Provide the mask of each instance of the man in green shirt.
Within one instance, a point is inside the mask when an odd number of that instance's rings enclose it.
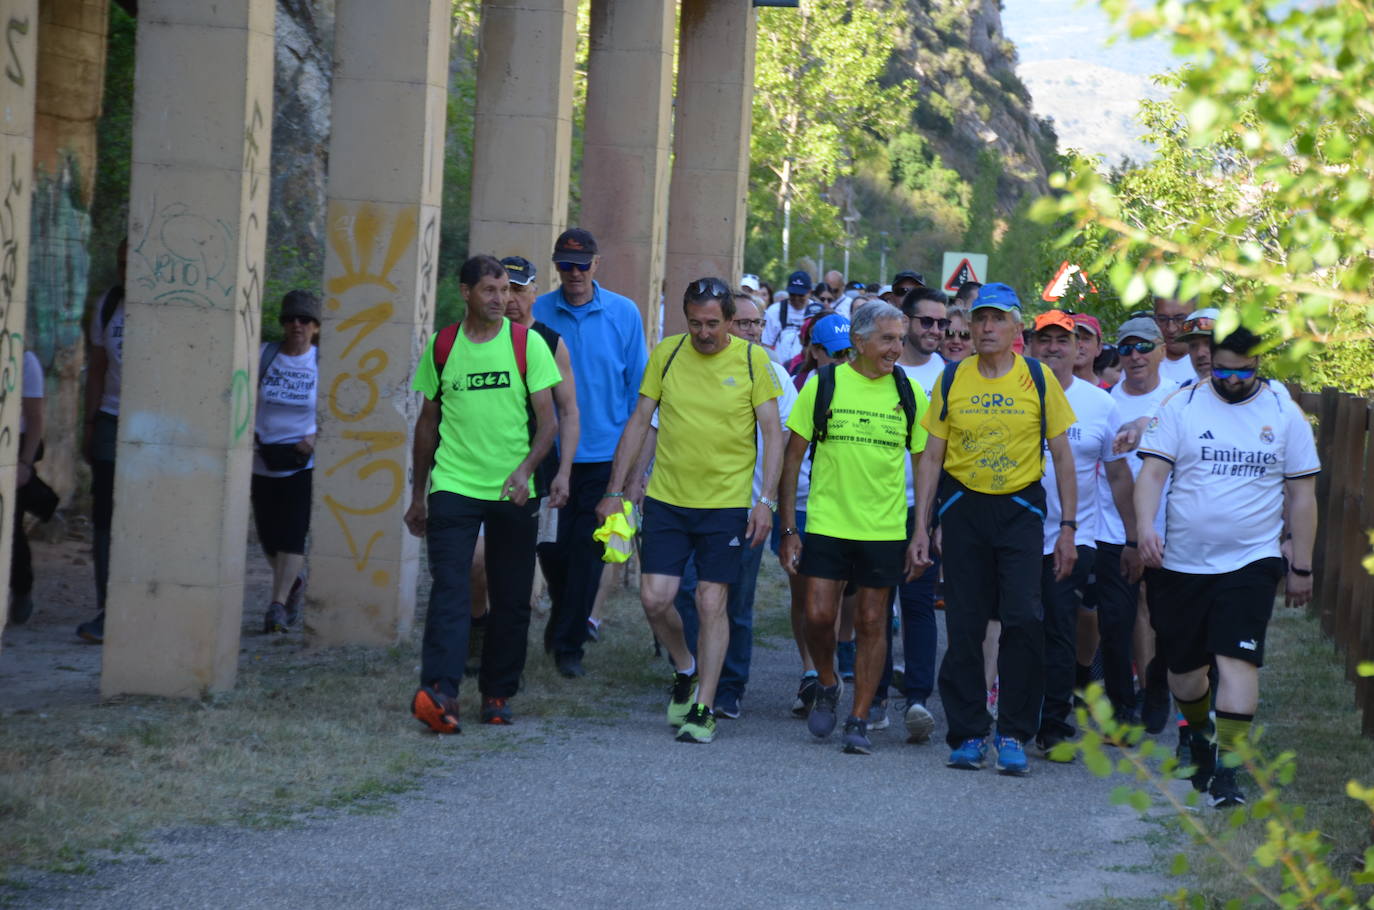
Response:
[[[825,367],[806,382],[791,412],[781,488],[781,563],[788,574],[806,577],[806,641],[821,683],[808,719],[808,729],[820,739],[833,733],[842,684],[835,671],[835,621],[846,583],[858,586],[855,620],[857,647],[852,710],[843,727],[843,749],[847,753],[870,754],[867,719],[886,656],[888,611],[894,586],[927,566],[907,564],[907,516],[905,470],[907,452],[923,452],[927,435],[919,421],[929,403],[923,389],[894,368],[903,351],[908,321],[898,308],[878,300],[854,310],[850,333],[856,357],[850,362]],[[795,504],[800,468],[812,441],[816,439],[804,538],[797,533]],[[823,382],[833,395],[827,408],[815,406]],[[815,411],[829,413],[823,430],[815,425]]]
[[[468,259],[460,269],[460,286],[467,304],[464,322],[435,334],[421,357],[412,388],[425,395],[414,435],[412,501],[404,519],[416,537],[427,537],[432,586],[422,646],[421,684],[412,700],[412,713],[437,733],[460,733],[457,696],[467,657],[470,626],[470,570],[479,529],[485,527],[486,551],[502,571],[489,573],[490,610],[479,675],[482,723],[510,724],[509,698],[516,693],[525,661],[537,533],[538,496],[533,485],[533,471],[550,449],[556,429],[551,389],[562,380],[556,362],[542,336],[504,318],[510,285],[505,266],[489,255]]]

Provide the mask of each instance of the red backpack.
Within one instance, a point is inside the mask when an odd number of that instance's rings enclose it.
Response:
[[[435,398],[436,402],[442,395],[442,375],[462,324],[458,322],[447,326],[439,331],[434,346],[434,358],[438,387]],[[512,348],[522,383],[526,380],[527,364],[528,328],[523,325],[510,321]]]

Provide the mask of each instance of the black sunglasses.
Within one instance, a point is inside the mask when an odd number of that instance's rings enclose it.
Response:
[[[575,269],[582,272],[588,271],[591,267],[591,263],[580,263],[556,262],[555,264],[558,270],[562,272],[569,272]]]
[[[1134,343],[1122,343],[1117,345],[1117,351],[1120,357],[1124,358],[1130,355],[1133,351],[1142,354],[1149,354],[1157,347],[1156,343],[1148,341],[1139,341]]]
[[[294,323],[305,324],[310,324],[316,322],[313,318],[305,315],[297,314],[284,316],[280,320],[281,324],[286,325]]]
[[[956,331],[945,329],[945,339],[952,340],[956,338],[965,341],[971,340],[971,331],[966,330]]]
[[[911,318],[919,323],[923,329],[928,330],[933,327],[938,327],[942,331],[947,329],[951,321],[947,318],[938,318],[926,316],[915,316]]]

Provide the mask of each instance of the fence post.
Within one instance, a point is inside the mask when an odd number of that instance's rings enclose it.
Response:
[[[1317,495],[1319,510],[1318,534],[1314,551],[1314,569],[1316,581],[1311,609],[1320,616],[1322,629],[1327,636],[1332,636],[1334,631],[1334,595],[1338,588],[1340,570],[1337,545],[1342,511],[1342,505],[1335,479],[1338,448],[1336,444],[1338,430],[1339,390],[1328,386],[1322,390],[1319,417],[1319,456],[1325,469],[1317,478]]]

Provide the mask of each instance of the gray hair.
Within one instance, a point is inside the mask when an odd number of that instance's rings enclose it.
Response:
[[[951,304],[946,311],[946,317],[952,321],[955,318],[961,319],[966,324],[970,324],[970,314],[967,308],[961,305],[955,305]]]
[[[852,339],[867,339],[873,332],[879,322],[891,320],[906,320],[901,310],[889,303],[879,300],[873,300],[852,311],[850,334]]]

